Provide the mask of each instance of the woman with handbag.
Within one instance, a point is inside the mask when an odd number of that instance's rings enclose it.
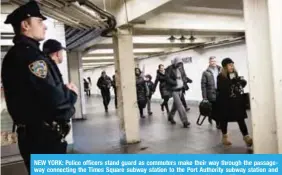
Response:
[[[218,107],[219,119],[221,127],[222,133],[222,141],[223,145],[228,146],[232,144],[228,138],[227,132],[228,122],[237,122],[239,126],[241,132],[243,136],[244,141],[248,147],[252,146],[253,142],[251,137],[249,135],[247,127],[245,120],[247,118],[246,107],[245,107],[243,94],[244,94],[243,88],[246,86],[247,82],[241,77],[239,77],[237,72],[234,66],[233,60],[229,58],[225,58],[222,62],[222,69],[220,73],[217,78],[217,89],[218,95],[217,99]]]

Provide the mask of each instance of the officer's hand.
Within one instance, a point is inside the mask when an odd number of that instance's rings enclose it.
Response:
[[[77,94],[78,94],[78,88],[72,83],[70,83],[66,85],[67,87],[68,88]]]

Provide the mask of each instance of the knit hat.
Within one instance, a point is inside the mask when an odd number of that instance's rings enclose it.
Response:
[[[232,59],[230,58],[225,58],[223,59],[221,65],[222,63],[222,67],[226,67],[228,65],[226,64],[234,63]]]

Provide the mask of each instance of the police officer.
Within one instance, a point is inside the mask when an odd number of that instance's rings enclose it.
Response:
[[[77,99],[77,90],[74,84],[64,85],[62,81],[58,81],[58,71],[56,71],[50,60],[39,48],[39,41],[44,40],[45,36],[46,27],[43,22],[46,18],[40,12],[38,5],[34,0],[22,6],[21,6],[6,17],[5,24],[11,24],[15,32],[15,36],[13,40],[14,46],[8,52],[4,58],[2,65],[2,78],[8,111],[17,127],[18,141],[19,150],[30,173],[30,154],[55,154],[66,153],[66,148],[67,144],[64,139],[70,129],[69,122],[75,111],[74,105]]]
[[[55,63],[55,67],[57,67],[57,64],[61,64],[63,61],[63,52],[66,48],[62,46],[62,44],[58,41],[54,39],[48,39],[48,40],[44,42],[43,47],[43,52],[48,56],[49,56],[51,63]],[[59,68],[57,71],[59,75],[60,73]]]
[[[63,61],[63,51],[67,49],[66,48],[62,46],[62,45],[59,41],[52,39],[48,39],[50,40],[45,41],[43,45],[43,51],[47,56],[49,59],[48,63],[49,61],[50,68],[54,74],[53,73],[56,82],[64,83],[63,80],[62,75],[57,65],[62,63]],[[78,90],[76,86],[72,83],[69,84],[65,86],[67,86],[75,92],[78,92]]]

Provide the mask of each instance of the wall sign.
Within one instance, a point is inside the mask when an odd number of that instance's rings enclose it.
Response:
[[[183,63],[192,63],[192,57],[184,57],[186,58],[182,58]]]

